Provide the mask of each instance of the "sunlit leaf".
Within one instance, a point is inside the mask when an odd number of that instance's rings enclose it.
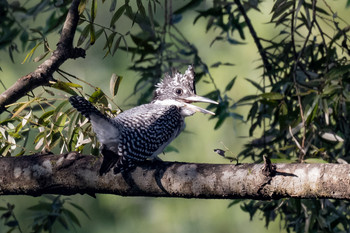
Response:
[[[12,115],[11,119],[15,118],[16,117],[27,107],[32,103],[34,103],[32,102],[36,100],[35,99],[31,99],[33,100],[28,101],[21,105],[22,106],[18,108],[16,112]]]
[[[322,132],[320,136],[324,139],[328,141],[337,142],[343,142],[344,140],[343,138],[339,136],[334,133],[330,132],[324,132],[323,134]]]
[[[90,13],[92,22],[94,22],[96,17],[97,11],[97,0],[91,0],[91,6]]]
[[[312,164],[313,163],[321,164],[324,163],[328,163],[328,162],[320,158],[307,158],[309,159],[305,159],[304,162]]]
[[[272,100],[280,100],[284,98],[284,96],[282,94],[274,92],[269,92],[271,93],[266,93],[260,94],[260,98],[261,97],[265,99]]]
[[[87,4],[88,0],[81,0],[78,7],[79,15],[83,14],[84,11],[86,7],[86,2]]]
[[[103,91],[99,88],[97,88],[97,90],[90,96],[89,101],[93,103],[97,103],[98,102],[103,103],[106,107],[108,104],[108,102]]]
[[[66,92],[72,95],[78,95],[71,87],[70,85],[72,85],[65,82],[59,81],[57,81],[50,86],[52,87],[59,90]]]
[[[53,110],[45,112],[42,116],[41,115],[38,121],[38,124],[42,125],[45,122],[53,115],[55,111]]]
[[[123,76],[120,76],[113,73],[110,80],[110,92],[113,97],[116,96],[116,95],[118,91],[119,86],[123,78]]]
[[[93,45],[95,43],[96,39],[95,28],[93,24],[90,24],[89,30],[90,32],[90,45]]]
[[[24,64],[27,60],[31,60],[30,59],[33,55],[35,51],[38,47],[39,46],[43,43],[42,41],[38,43],[37,43],[26,56],[24,60],[23,60],[21,64]]]

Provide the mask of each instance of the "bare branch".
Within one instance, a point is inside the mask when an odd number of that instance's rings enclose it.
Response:
[[[270,76],[273,75],[271,71],[272,71],[272,67],[268,60],[268,58],[264,49],[262,45],[259,37],[258,37],[256,32],[243,6],[240,1],[241,0],[234,0],[235,4],[236,4],[238,9],[244,18],[245,21],[252,37],[253,37],[255,43],[258,49],[258,51],[260,55],[263,62],[264,68],[265,68],[267,73],[270,78],[270,83],[273,83]]]
[[[262,171],[267,164],[243,164],[239,165],[225,164],[203,164],[168,162],[151,162],[127,174],[119,174],[115,175],[111,172],[104,176],[99,176],[98,172],[101,162],[97,157],[70,153],[62,155],[36,155],[17,157],[6,157],[0,158],[0,195],[30,195],[35,196],[50,193],[67,195],[80,193],[84,194],[107,193],[125,196],[179,197],[186,198],[211,198],[230,199],[241,198],[266,200],[290,197],[301,198],[323,198],[350,199],[350,187],[349,164],[279,164],[273,165],[275,171],[268,176]]]
[[[85,50],[78,48],[73,48],[73,40],[74,36],[77,26],[79,18],[78,7],[81,0],[74,0],[71,6],[67,15],[66,20],[63,26],[61,36],[57,45],[57,49],[52,53],[51,57],[38,66],[36,70],[22,77],[16,81],[13,85],[0,95],[0,115],[6,108],[6,106],[17,101],[19,99],[24,96],[29,92],[40,86],[48,85],[50,81],[54,80],[52,76],[55,71],[68,59],[75,59],[81,57],[85,57]]]

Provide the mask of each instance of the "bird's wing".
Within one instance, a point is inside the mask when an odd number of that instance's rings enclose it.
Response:
[[[123,122],[123,130],[121,130],[121,135],[119,147],[122,152],[121,156],[126,156],[126,157],[136,161],[143,161],[152,158],[162,152],[167,145],[179,134],[183,127],[183,118],[176,106],[154,106],[150,104],[146,104],[133,109],[132,111],[124,115],[120,114],[119,120]],[[148,109],[146,112],[144,108]],[[127,117],[131,115],[134,117]]]

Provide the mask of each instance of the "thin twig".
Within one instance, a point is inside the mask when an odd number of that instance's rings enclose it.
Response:
[[[313,16],[310,26],[310,28],[306,37],[303,45],[299,53],[296,53],[295,47],[294,34],[294,17],[295,12],[293,10],[292,19],[291,36],[293,47],[293,48],[295,55],[295,61],[293,67],[292,75],[298,101],[299,108],[300,112],[300,116],[302,121],[303,129],[303,133],[302,137],[301,146],[297,141],[293,136],[293,139],[299,148],[301,153],[300,154],[299,161],[303,161],[305,155],[305,151],[306,129],[306,120],[305,120],[300,91],[297,84],[296,77],[296,73],[299,62],[305,50],[307,44],[311,35],[313,26],[314,26],[316,19],[316,9],[315,11],[316,4],[316,0],[313,0],[312,4]],[[293,8],[294,10],[295,8],[295,4]]]
[[[238,9],[244,18],[245,21],[247,25],[251,35],[253,38],[256,45],[258,49],[258,51],[261,57],[265,68],[271,83],[273,83],[272,81],[271,74],[273,78],[274,76],[271,71],[272,71],[272,67],[268,60],[268,58],[265,51],[255,30],[243,6],[240,1],[241,0],[234,0],[235,4],[237,5]]]

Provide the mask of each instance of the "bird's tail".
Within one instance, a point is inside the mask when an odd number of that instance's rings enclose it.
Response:
[[[103,118],[105,118],[105,116],[95,107],[89,101],[84,98],[80,96],[71,96],[69,99],[69,101],[73,107],[77,109],[82,115],[89,119],[91,114],[95,114],[102,117]]]

